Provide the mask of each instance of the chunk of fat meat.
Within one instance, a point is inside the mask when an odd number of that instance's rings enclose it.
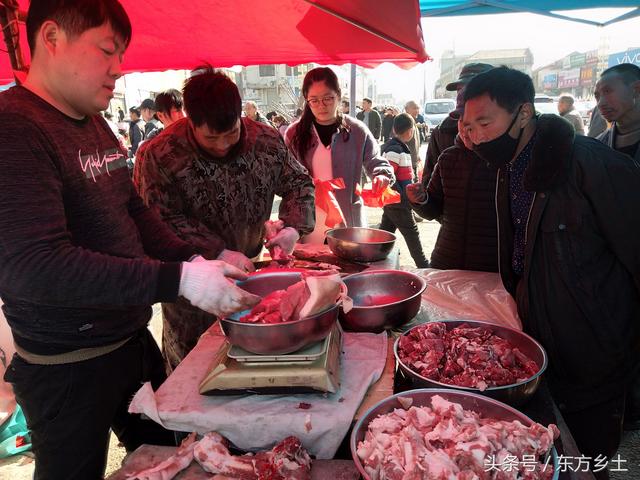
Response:
[[[231,476],[240,480],[256,480],[254,465],[254,458],[247,456],[235,456],[231,455],[222,436],[215,432],[210,432],[204,436],[196,446],[194,450],[194,458],[206,472]]]
[[[418,428],[422,430],[432,427],[438,420],[437,415],[430,409],[421,408],[417,408],[413,407],[408,410],[405,420],[405,423],[410,423],[414,425]]]
[[[464,417],[464,412],[462,406],[459,404],[447,401],[442,397],[438,395],[434,395],[431,400],[431,404],[432,408],[437,415],[445,416],[452,415],[456,417],[454,418],[461,419]]]
[[[456,480],[460,470],[451,457],[445,452],[441,450],[436,450],[427,453],[423,462],[426,466],[426,471],[425,480]]]
[[[153,467],[136,473],[128,477],[133,480],[168,480],[172,479],[180,472],[188,467],[194,459],[194,448],[197,443],[195,439],[197,434],[193,432],[182,442],[176,453],[164,461]]]
[[[384,415],[378,417],[374,419],[370,422],[369,427],[370,431],[374,434],[381,433],[379,432],[388,433],[394,433],[399,431],[403,426],[403,418],[396,414],[395,410],[392,414]]]

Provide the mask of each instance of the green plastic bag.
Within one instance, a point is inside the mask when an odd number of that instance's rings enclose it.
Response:
[[[31,449],[31,444],[30,435],[26,424],[26,420],[20,406],[16,404],[16,408],[12,416],[5,421],[0,427],[0,458],[4,458],[24,452]]]

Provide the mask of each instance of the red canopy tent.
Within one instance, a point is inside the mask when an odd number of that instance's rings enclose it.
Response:
[[[294,65],[303,63],[340,64],[351,63],[371,67],[386,61],[408,67],[427,60],[420,21],[418,0],[312,0],[195,0],[179,2],[172,0],[120,0],[130,17],[133,27],[133,39],[125,57],[124,71],[161,71],[171,69],[189,69],[205,61],[219,67],[239,65],[276,64],[283,63]],[[13,74],[9,55],[0,53],[0,83],[11,81]],[[0,0],[0,11],[4,3],[7,13],[13,3],[24,13],[28,7],[28,0]],[[28,52],[23,25],[21,25],[19,39],[23,56],[27,57]],[[9,22],[5,27],[5,39],[12,40],[11,30],[14,25]]]

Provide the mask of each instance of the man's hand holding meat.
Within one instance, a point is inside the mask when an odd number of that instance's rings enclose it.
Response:
[[[385,175],[378,175],[373,178],[372,183],[372,190],[374,195],[379,195],[390,185],[391,181],[389,177]]]
[[[183,263],[180,282],[179,294],[188,300],[192,305],[217,316],[225,316],[240,311],[252,308],[260,301],[260,297],[249,293],[234,285],[233,280],[244,280],[248,277],[243,271],[223,261],[218,260],[214,261],[195,261]]]
[[[296,242],[299,240],[300,236],[296,229],[289,227],[284,227],[271,239],[265,243],[266,248],[275,252],[279,247],[284,255],[291,255],[294,249]]]
[[[218,255],[217,260],[225,262],[245,272],[252,272],[256,270],[251,260],[242,253],[234,250],[225,249]]]

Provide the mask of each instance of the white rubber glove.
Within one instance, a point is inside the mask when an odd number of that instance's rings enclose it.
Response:
[[[245,272],[251,272],[255,271],[255,267],[249,258],[240,252],[226,249],[225,249],[218,255],[217,259],[225,262],[236,267]]]
[[[237,268],[222,261],[216,260],[212,261],[183,262],[179,290],[179,294],[188,300],[194,306],[220,317],[224,317],[233,313],[251,308],[261,301],[260,297],[249,293],[237,287],[231,279],[243,280],[247,278],[246,274]]]
[[[390,179],[384,175],[378,175],[373,178],[372,185],[372,191],[375,196],[381,193],[388,187],[390,183]]]
[[[265,243],[265,246],[271,251],[276,252],[278,246],[285,255],[291,255],[295,247],[296,242],[299,240],[300,236],[297,231],[297,230],[291,227],[285,227],[278,232],[273,238]],[[276,260],[276,256],[271,255]]]
[[[416,204],[424,204],[427,200],[428,197],[423,184],[421,183],[415,183],[407,185],[406,190],[407,197],[411,203]]]

